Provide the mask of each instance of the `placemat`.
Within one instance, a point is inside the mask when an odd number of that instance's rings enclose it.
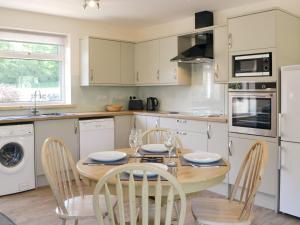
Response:
[[[188,161],[183,158],[183,156],[180,156],[180,160],[181,166],[190,166],[194,165],[198,167],[206,167],[223,166],[227,166],[227,163],[223,160],[225,159],[222,159],[218,161],[210,163],[196,163]]]
[[[110,162],[99,161],[88,158],[83,162],[83,165],[122,165],[128,163],[129,158],[127,155],[126,157],[120,160],[116,161],[108,161]]]
[[[120,180],[123,181],[129,181],[129,179],[130,175],[127,173],[124,172],[120,174]],[[146,180],[151,181],[157,181],[157,177],[159,176],[151,176],[146,178],[148,179]],[[143,177],[139,176],[134,176],[134,180],[137,181],[142,181],[143,179]],[[166,181],[166,179],[162,177],[161,176],[161,181]]]
[[[142,157],[145,155],[155,155],[168,157],[169,156],[169,152],[152,152],[146,151],[142,149],[139,149],[138,152]],[[172,150],[171,155],[171,157],[177,157],[176,152],[177,151]]]

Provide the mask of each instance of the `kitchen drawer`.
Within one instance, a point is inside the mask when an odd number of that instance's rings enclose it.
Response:
[[[207,129],[208,123],[205,121],[197,121],[180,119],[166,118],[161,118],[160,121],[160,125],[162,128],[166,128],[178,131],[187,131],[201,133],[207,133]]]

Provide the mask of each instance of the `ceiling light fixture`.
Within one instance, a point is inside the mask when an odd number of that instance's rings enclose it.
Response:
[[[83,1],[83,5],[84,11],[87,7],[88,6],[92,8],[97,7],[98,11],[100,8],[100,0],[85,0]]]

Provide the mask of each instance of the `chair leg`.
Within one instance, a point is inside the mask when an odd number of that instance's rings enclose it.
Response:
[[[75,219],[74,225],[78,225],[78,219]]]
[[[66,219],[62,219],[62,221],[61,225],[66,225]]]

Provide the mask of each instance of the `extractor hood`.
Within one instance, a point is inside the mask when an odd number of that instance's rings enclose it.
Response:
[[[171,61],[175,62],[190,63],[203,63],[212,62],[213,60],[213,33],[211,32],[207,32],[205,33],[200,33],[195,35],[195,45],[179,54],[179,55],[171,59]]]

